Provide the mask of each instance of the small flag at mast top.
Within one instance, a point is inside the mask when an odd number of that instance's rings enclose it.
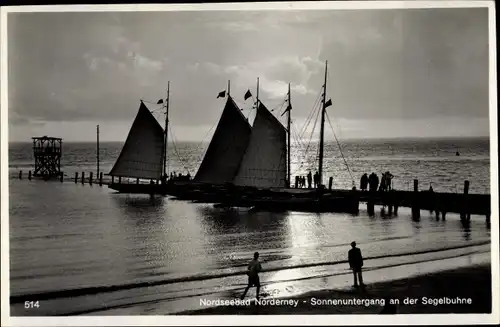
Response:
[[[287,107],[283,112],[281,115],[282,116],[286,113],[292,109],[292,107],[290,103],[289,103]]]
[[[251,90],[247,90],[247,91],[244,96],[244,100],[246,100],[251,97],[252,97],[252,95],[250,91]]]
[[[225,90],[220,92],[219,93],[217,97],[217,99],[221,97],[224,98],[226,95],[226,91]]]
[[[163,99],[159,99],[161,100],[158,100],[157,104],[162,104],[163,103]]]
[[[324,108],[326,108],[332,105],[332,102],[330,98],[326,103],[325,102]]]

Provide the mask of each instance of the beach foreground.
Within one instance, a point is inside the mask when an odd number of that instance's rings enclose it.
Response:
[[[294,297],[278,299],[288,301],[281,305],[276,305],[271,302],[257,306],[253,300],[251,305],[229,305],[206,308],[198,310],[182,312],[178,315],[197,315],[268,314],[378,314],[384,311],[388,313],[413,314],[454,313],[491,313],[491,265],[480,265],[407,278],[393,281],[368,285],[364,291],[354,289],[328,290],[310,292]],[[364,301],[370,301],[370,306],[363,303],[351,304],[336,304],[332,302],[346,299],[355,299],[359,302]],[[388,304],[390,299],[399,299],[399,304],[395,310],[394,306],[384,308],[381,303],[382,298]],[[462,304],[451,304],[439,303],[434,304],[430,301],[440,301],[445,302],[447,298],[454,301],[458,298],[462,299]],[[404,299],[416,299],[415,303],[410,303]],[[319,304],[325,300],[331,300],[328,304]],[[272,299],[263,299],[267,302]]]

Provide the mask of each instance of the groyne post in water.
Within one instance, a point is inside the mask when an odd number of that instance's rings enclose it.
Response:
[[[23,174],[22,169],[19,173],[19,179],[22,180],[22,172]]]
[[[388,195],[387,200],[388,210],[388,214],[390,217],[393,213],[393,210],[394,198],[392,190],[390,191],[389,191],[387,195]]]
[[[84,184],[85,174],[85,172],[82,172],[81,183]]]
[[[333,182],[333,177],[330,177],[329,180],[329,189],[331,192],[332,188]]]
[[[78,172],[75,172],[74,183],[76,184],[78,181]]]
[[[370,190],[369,191],[367,205],[367,211],[369,215],[370,216],[374,216],[375,211],[374,206],[374,200],[376,191],[372,189]]]
[[[99,179],[99,186],[102,186],[103,178],[103,174],[104,173],[100,172]]]
[[[412,216],[414,220],[418,220],[420,219],[420,215],[419,198],[418,183],[418,179],[414,179],[414,191],[412,205]]]
[[[93,172],[90,172],[89,180],[89,184],[92,185],[93,183]]]
[[[470,183],[467,179],[465,182],[464,180],[464,187],[462,204],[460,216],[461,221],[468,222],[469,222],[471,217],[470,217],[468,201],[468,195]]]
[[[31,169],[28,173],[28,180],[31,180],[32,178],[32,173]]]

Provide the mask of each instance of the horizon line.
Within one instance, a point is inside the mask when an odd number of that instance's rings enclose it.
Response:
[[[440,140],[463,139],[489,139],[492,137],[489,135],[485,135],[483,136],[409,136],[387,137],[374,137],[368,138],[348,137],[338,140],[341,141],[355,141],[392,140]],[[210,143],[211,140],[178,140],[176,143]],[[96,143],[96,140],[73,140],[65,141],[62,138],[63,143]],[[115,140],[100,140],[100,143],[125,143],[125,141]],[[14,141],[8,140],[8,143],[32,143],[32,141]],[[327,142],[335,142],[335,140],[328,140]],[[319,139],[313,141],[315,142],[319,142]],[[170,141],[169,143],[175,143]]]

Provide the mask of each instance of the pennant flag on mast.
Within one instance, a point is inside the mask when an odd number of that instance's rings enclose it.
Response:
[[[247,91],[244,96],[244,100],[246,100],[251,97],[252,97],[252,95],[250,91],[251,90],[247,90]]]
[[[225,90],[220,92],[219,93],[217,97],[217,99],[221,97],[224,98],[226,95],[226,91]]]
[[[282,116],[286,113],[292,109],[292,107],[290,103],[288,103],[288,105],[286,109],[285,110],[281,115]]]
[[[332,102],[330,98],[325,104],[324,108],[326,108],[332,105]]]
[[[162,104],[163,103],[163,99],[159,99],[161,100],[158,100],[157,104]]]

